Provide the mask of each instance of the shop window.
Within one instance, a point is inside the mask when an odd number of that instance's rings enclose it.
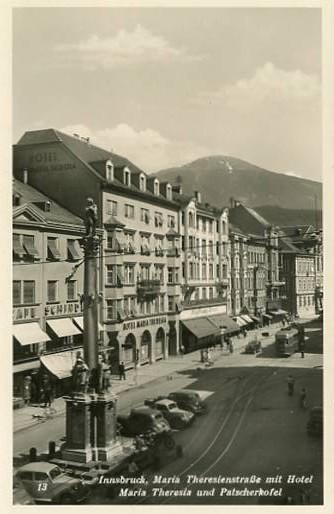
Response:
[[[67,300],[76,300],[77,298],[77,281],[75,280],[69,280],[67,283]]]
[[[47,258],[50,260],[58,260],[62,257],[61,256],[59,249],[59,238],[49,237],[47,239]]]
[[[73,261],[79,260],[81,258],[80,251],[78,243],[78,241],[73,239],[69,239],[68,241],[67,239],[67,259]]]
[[[49,280],[47,283],[47,301],[50,302],[54,302],[58,301],[58,281],[54,280]]]

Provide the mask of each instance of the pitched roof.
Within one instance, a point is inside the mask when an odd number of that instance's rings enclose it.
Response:
[[[250,214],[262,225],[266,228],[270,227],[271,225],[266,219],[261,216],[258,212],[253,209],[249,207],[244,206],[244,207],[248,212]]]
[[[70,212],[33,187],[14,178],[13,183],[13,193],[16,193],[20,194],[20,205],[29,204],[33,204],[34,210],[41,214],[42,217],[47,221],[71,225],[83,226],[84,224],[83,220]],[[39,207],[38,203],[51,202],[51,207],[50,211],[46,211]]]

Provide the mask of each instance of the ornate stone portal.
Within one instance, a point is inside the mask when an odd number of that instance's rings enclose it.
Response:
[[[110,367],[98,353],[97,286],[97,261],[100,245],[100,240],[96,233],[96,226],[98,218],[97,208],[92,199],[87,199],[86,216],[86,236],[80,241],[84,251],[84,291],[83,300],[84,332],[84,358],[78,354],[76,362],[72,370],[72,394],[65,397],[66,403],[66,442],[62,449],[62,458],[68,461],[87,463],[93,461],[111,461],[114,456],[122,452],[122,445],[117,441],[116,432],[117,396],[111,392],[111,376]]]

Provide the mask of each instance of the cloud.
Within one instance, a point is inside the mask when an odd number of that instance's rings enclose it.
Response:
[[[185,49],[173,47],[167,40],[160,36],[153,35],[150,31],[138,24],[133,31],[121,30],[114,36],[102,38],[97,35],[92,35],[85,40],[72,44],[57,44],[54,49],[60,59],[60,63],[64,65],[80,64],[85,68],[89,70],[94,70],[98,68],[109,69],[145,63],[168,62],[176,61],[195,60],[201,59],[201,57],[189,55]]]
[[[62,128],[61,131],[70,134],[79,134],[84,137],[89,137],[92,144],[95,144],[115,153],[125,156],[148,173],[157,171],[163,168],[181,165],[185,163],[210,153],[209,149],[196,144],[191,141],[176,141],[167,138],[157,131],[150,128],[146,128],[141,130],[137,130],[125,123],[121,123],[114,127],[110,128],[106,128],[94,131],[82,124],[76,124]]]
[[[217,104],[222,103],[229,107],[241,109],[247,108],[247,110],[269,103],[278,103],[280,104],[292,101],[301,102],[308,102],[314,99],[319,100],[321,91],[320,81],[316,75],[309,75],[299,70],[286,71],[278,68],[270,62],[266,62],[262,67],[257,69],[252,77],[248,79],[241,79],[232,84],[228,84],[215,91],[205,92],[201,93],[195,100],[200,103],[212,103]]]

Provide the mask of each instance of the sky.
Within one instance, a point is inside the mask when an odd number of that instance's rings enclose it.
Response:
[[[17,142],[25,131],[51,127],[90,138],[91,142],[128,158],[149,173],[173,166],[179,166],[201,157],[213,155],[227,155],[243,159],[272,171],[292,174],[321,181],[321,11],[315,8],[84,8],[60,8],[15,8],[13,16],[13,143]]]

